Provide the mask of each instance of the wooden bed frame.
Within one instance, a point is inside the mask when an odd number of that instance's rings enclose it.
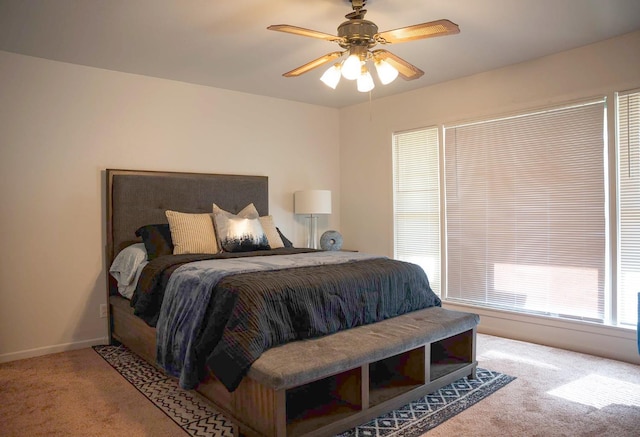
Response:
[[[291,343],[268,350],[254,364],[237,389],[231,393],[213,376],[199,385],[197,390],[212,402],[235,426],[234,433],[252,436],[329,436],[349,429],[425,395],[464,376],[475,377],[475,345],[477,316],[434,307],[317,339]],[[107,183],[107,230],[106,263],[107,271],[116,254],[124,247],[138,241],[134,233],[142,225],[167,222],[163,211],[170,209],[186,212],[210,212],[214,202],[224,209],[236,212],[253,202],[261,215],[268,215],[268,181],[266,177],[120,170],[106,170]],[[115,281],[108,277],[109,335],[155,366],[156,331],[135,315],[127,300],[118,294]],[[310,377],[301,381],[299,375],[280,374],[281,381],[277,384],[260,376],[279,373],[293,350],[300,356],[300,347],[323,352],[325,359],[344,360],[345,345],[355,341],[373,344],[370,355],[347,357],[349,364],[337,372],[323,374],[314,368]],[[389,335],[386,341],[378,341],[381,332],[393,332],[396,325],[400,327],[395,335]],[[315,366],[312,356],[307,365]]]

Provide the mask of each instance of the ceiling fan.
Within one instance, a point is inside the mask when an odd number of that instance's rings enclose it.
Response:
[[[387,31],[379,32],[376,24],[363,18],[367,12],[364,8],[366,0],[345,0],[351,3],[353,11],[345,15],[346,20],[337,27],[337,36],[313,30],[285,24],[269,26],[267,29],[335,42],[345,50],[332,52],[283,74],[286,77],[295,77],[326,64],[348,54],[344,61],[335,64],[326,71],[320,79],[326,84],[335,90],[341,76],[349,80],[357,80],[357,89],[362,92],[367,92],[374,88],[374,82],[366,66],[366,61],[373,61],[380,80],[385,85],[392,82],[398,75],[406,80],[415,80],[425,73],[417,67],[384,49],[370,50],[378,44],[393,44],[427,38],[456,34],[460,32],[458,25],[446,19],[438,20]]]

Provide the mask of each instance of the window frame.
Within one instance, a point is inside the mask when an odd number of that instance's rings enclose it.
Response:
[[[392,191],[393,197],[393,258],[420,264],[428,275],[431,287],[437,295],[441,297],[443,274],[442,262],[443,232],[442,211],[440,145],[441,130],[440,126],[430,126],[396,132],[392,133],[392,171],[393,187]],[[436,192],[436,206],[433,202],[425,201],[426,206],[435,206],[436,211],[428,211],[421,208],[416,214],[423,214],[427,217],[437,216],[436,243],[431,245],[431,238],[422,247],[427,246],[425,250],[412,250],[408,255],[406,249],[402,249],[403,255],[399,255],[399,235],[400,222],[398,210],[399,206],[399,193],[398,156],[399,139],[404,136],[417,135],[422,133],[428,137],[429,144],[425,144],[425,147],[432,147],[435,141],[435,150],[427,150],[422,157],[424,159],[435,152],[435,163],[429,167],[430,174],[435,173],[435,178],[429,179],[429,181],[435,180],[436,184],[435,190],[427,188],[422,191]],[[419,258],[435,258],[435,266],[430,268],[419,261]],[[427,222],[426,227],[431,228],[434,224]],[[415,187],[411,192],[415,195]],[[427,234],[433,237],[433,232]],[[435,271],[435,275],[429,273]]]
[[[619,143],[617,101],[618,95],[640,92],[640,88],[593,96],[577,100],[553,102],[543,107],[518,108],[518,110],[500,114],[486,114],[462,121],[440,122],[432,126],[438,128],[438,164],[440,168],[440,193],[441,259],[440,266],[442,299],[445,304],[461,307],[468,306],[482,312],[487,311],[501,312],[506,310],[514,320],[531,317],[541,317],[555,323],[576,323],[586,326],[600,326],[612,329],[620,329],[626,332],[638,330],[636,325],[626,325],[619,323],[618,310],[619,302],[619,270],[618,253],[620,249],[619,210],[618,151]],[[606,218],[605,237],[607,242],[604,256],[605,260],[605,302],[604,320],[596,322],[588,320],[583,321],[574,319],[507,310],[493,307],[484,307],[447,300],[448,285],[447,281],[448,273],[448,237],[449,231],[446,216],[447,203],[445,192],[444,176],[445,169],[444,157],[445,128],[453,125],[520,115],[588,102],[601,99],[605,101],[603,139],[604,149],[602,157],[604,168],[604,190],[605,200],[604,211]],[[394,257],[395,255],[395,233],[394,229]],[[395,209],[394,211],[394,227],[395,225]]]
[[[621,311],[621,302],[623,302],[622,294],[624,294],[622,277],[623,275],[622,267],[623,249],[623,225],[621,222],[623,214],[621,209],[622,205],[621,195],[622,189],[621,175],[624,171],[621,167],[621,149],[623,140],[629,143],[629,138],[624,138],[620,128],[620,113],[619,109],[621,97],[631,96],[636,95],[640,101],[640,88],[635,88],[622,91],[618,91],[614,93],[614,132],[614,162],[613,167],[615,171],[615,191],[613,195],[615,199],[615,235],[616,248],[611,255],[612,263],[615,267],[615,275],[612,271],[612,289],[616,291],[611,293],[611,317],[612,325],[627,328],[635,328],[637,331],[640,320],[636,320],[635,323],[622,320]],[[639,301],[631,310],[632,312],[639,308]],[[636,291],[640,292],[640,285]],[[640,117],[640,108],[639,111],[638,117]],[[640,189],[640,182],[637,187]]]

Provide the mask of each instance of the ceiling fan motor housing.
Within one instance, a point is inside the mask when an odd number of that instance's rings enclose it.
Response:
[[[378,33],[378,29],[377,25],[370,21],[361,19],[353,19],[343,22],[338,28],[338,36],[345,42],[339,42],[340,46],[347,49],[353,46],[363,46],[370,48],[376,45],[375,35]]]

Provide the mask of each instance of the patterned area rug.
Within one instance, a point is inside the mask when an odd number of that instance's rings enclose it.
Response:
[[[186,391],[179,388],[176,379],[169,377],[127,349],[123,346],[94,346],[95,351],[128,381],[191,436],[213,437],[224,436],[232,437],[232,424],[204,398],[195,391]],[[477,368],[477,379],[471,380],[463,378],[403,407],[375,419],[342,434],[343,437],[400,437],[417,437],[488,396],[516,378],[485,369]]]

